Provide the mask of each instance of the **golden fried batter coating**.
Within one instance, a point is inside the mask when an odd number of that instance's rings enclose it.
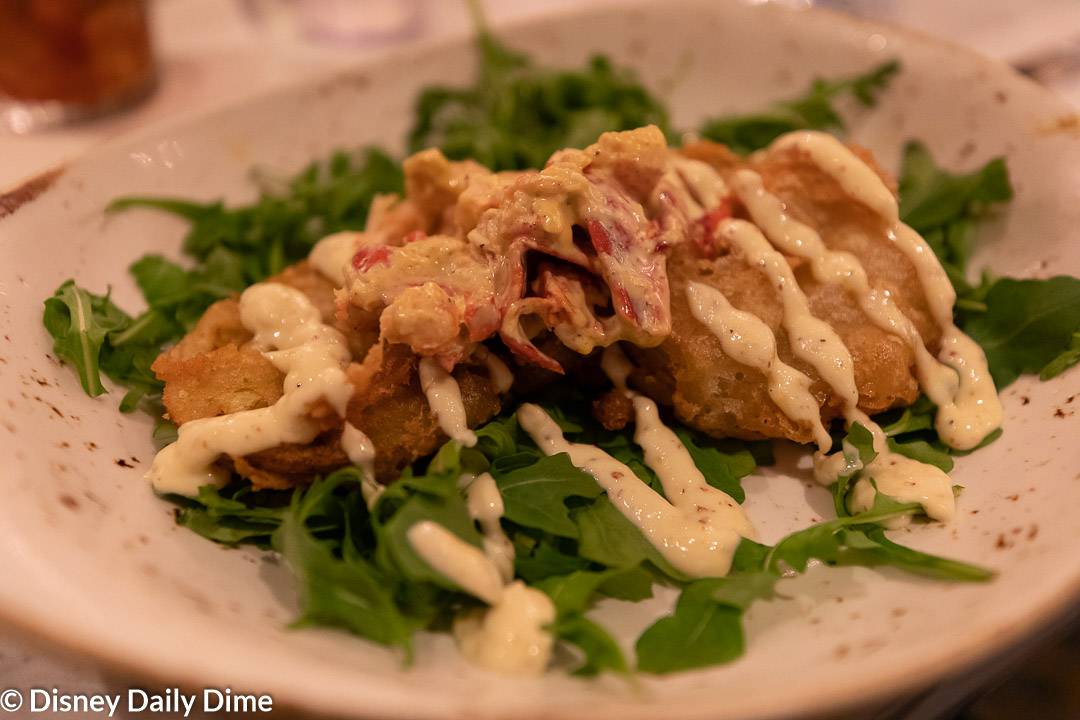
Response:
[[[194,329],[185,335],[176,346],[159,357],[158,361],[167,356],[170,362],[176,362],[229,345],[239,346],[249,341],[253,335],[241,324],[238,301],[233,297],[215,303],[206,310]]]
[[[311,443],[304,444],[284,443],[269,449],[233,459],[235,471],[251,480],[256,489],[285,489],[305,486],[316,476],[323,476],[350,463],[340,444],[343,422],[325,399],[308,408],[307,418],[322,431]]]
[[[232,343],[206,352],[201,352],[183,360],[176,360],[167,353],[159,356],[151,366],[157,377],[165,383],[163,399],[170,420],[178,426],[192,419],[218,416],[273,405],[282,395],[283,374],[258,351],[247,345],[239,348]]]
[[[627,394],[613,389],[603,393],[591,402],[592,415],[605,429],[613,431],[622,429],[634,419],[634,409],[632,400]]]
[[[324,476],[348,464],[348,459],[340,446],[341,430],[323,432],[311,443],[305,445],[285,444],[257,453],[238,458],[232,458],[234,471],[252,482],[253,488],[280,490],[307,486],[316,476]]]
[[[369,436],[376,448],[375,470],[378,481],[391,482],[408,463],[433,452],[448,439],[439,427],[420,386],[417,359],[406,346],[394,345],[371,353],[367,363],[351,365],[349,376],[356,389],[347,409],[347,420]],[[170,352],[160,355],[152,369],[166,385],[163,397],[170,420],[178,425],[197,418],[213,417],[273,405],[282,395],[283,374],[253,346],[228,344],[179,359]],[[252,481],[255,488],[284,489],[306,485],[313,479],[350,463],[339,442],[344,422],[325,402],[309,408],[307,415],[323,432],[310,444],[284,444],[231,461],[236,472]],[[483,365],[461,364],[452,373],[459,384],[469,426],[473,428],[497,414],[502,405]],[[218,302],[191,335],[186,349],[206,346],[215,337],[243,337],[223,329],[222,318],[234,317],[239,325],[239,313],[232,313],[236,300]]]
[[[659,402],[671,405],[680,420],[711,435],[752,439],[784,437],[800,442],[812,442],[811,426],[789,419],[768,395],[766,377],[760,370],[739,363],[723,352],[720,342],[707,327],[693,317],[686,296],[687,282],[702,282],[720,290],[736,308],[752,311],[777,335],[778,352],[783,360],[814,378],[806,364],[790,357],[781,323],[782,311],[778,293],[763,274],[730,252],[712,260],[698,257],[693,247],[687,244],[674,249],[668,256],[673,321],[672,334],[657,348],[648,349],[625,345],[628,355],[638,367],[631,376],[631,384]],[[811,386],[811,391],[822,405],[829,398],[829,388],[818,378]],[[839,405],[825,408],[825,414],[836,416]]]
[[[810,426],[790,420],[768,396],[765,373],[729,358],[711,332],[692,316],[685,294],[687,282],[702,282],[720,290],[736,308],[756,314],[775,333],[779,358],[809,376],[825,422],[840,416],[841,401],[808,364],[793,356],[782,321],[782,299],[765,274],[749,266],[734,247],[719,247],[717,257],[705,257],[690,243],[674,248],[668,255],[673,317],[673,334],[657,349],[626,348],[638,367],[631,380],[640,390],[672,406],[681,420],[710,434],[748,439],[783,437],[804,443],[813,441]],[[849,197],[835,180],[797,149],[761,152],[744,161],[719,144],[701,143],[684,149],[685,155],[710,163],[724,178],[731,178],[736,170],[748,167],[761,175],[765,188],[785,201],[787,213],[818,231],[827,247],[855,254],[866,270],[870,284],[886,290],[920,332],[931,352],[936,351],[941,331],[933,321],[914,267],[887,238],[887,222]],[[786,256],[813,314],[832,325],[852,355],[860,408],[870,414],[913,402],[919,394],[912,349],[899,337],[874,325],[843,288],[816,282],[806,261]],[[882,172],[863,148],[851,148],[881,176],[895,195],[895,182]],[[735,216],[746,216],[736,204]]]
[[[238,300],[230,298],[211,305],[194,329],[174,348],[159,356],[151,368],[165,384],[163,397],[168,419],[179,426],[186,421],[266,407],[282,398],[284,376],[263,354],[249,343],[253,335],[241,324]],[[364,365],[353,363],[349,374],[356,390],[348,406],[347,419],[371,438],[377,449],[375,466],[378,478],[386,483],[396,478],[405,465],[436,450],[447,439],[430,410],[419,383],[416,357],[404,346],[390,346],[386,353],[378,346]],[[344,421],[324,402],[308,408],[306,417],[317,424],[321,434],[310,444],[285,444],[243,457],[228,458],[236,472],[252,481],[256,488],[285,489],[308,484],[313,479],[350,463],[339,443]],[[462,364],[452,373],[459,383],[469,425],[475,427],[497,413],[502,405],[483,365]],[[302,290],[329,323],[335,320],[334,285],[305,261],[270,279]],[[365,355],[378,336],[378,315],[348,316],[353,328],[346,334],[355,357]]]
[[[809,422],[790,419],[769,397],[766,373],[728,357],[709,328],[693,316],[685,293],[690,282],[716,287],[735,308],[754,314],[774,333],[778,358],[806,375],[825,422],[841,417],[842,400],[808,363],[794,356],[785,326],[782,296],[766,274],[748,262],[740,245],[711,234],[727,214],[749,221],[750,213],[714,179],[698,196],[706,217],[671,214],[687,197],[668,181],[667,147],[657,142],[643,146],[656,156],[613,153],[610,174],[626,194],[658,214],[650,222],[666,228],[652,250],[661,269],[666,262],[672,328],[669,336],[651,349],[621,342],[635,367],[629,383],[659,402],[671,406],[679,419],[711,435],[750,439],[787,438],[804,444],[815,439]],[[307,294],[324,319],[345,334],[355,359],[346,372],[353,391],[343,419],[325,400],[307,408],[305,417],[320,433],[309,445],[285,444],[243,457],[223,459],[259,488],[296,487],[350,462],[339,442],[346,422],[361,430],[375,445],[375,479],[390,483],[408,463],[435,451],[446,439],[420,386],[417,354],[383,327],[384,308],[359,307],[305,261],[272,278]],[[784,214],[816,230],[829,249],[851,253],[863,264],[870,286],[885,292],[915,326],[932,354],[939,348],[941,329],[935,323],[914,266],[890,238],[891,222],[856,200],[797,144],[776,146],[743,159],[717,144],[699,143],[682,149],[682,155],[708,163],[730,187],[739,169],[757,172],[765,189],[784,202]],[[282,396],[283,375],[250,343],[251,334],[241,325],[237,300],[226,300],[213,305],[191,333],[154,363],[153,369],[166,384],[164,398],[170,419],[177,422],[268,406]],[[380,197],[373,203],[369,233],[392,240],[386,247],[400,248],[430,235],[474,228],[484,212],[508,212],[507,227],[520,229],[524,222],[507,203],[507,187],[522,188],[508,175],[493,175],[474,163],[452,163],[436,151],[426,151],[405,161],[407,198]],[[816,281],[806,260],[786,256],[812,314],[832,326],[852,356],[859,408],[870,414],[913,402],[919,394],[912,349],[898,336],[873,324],[846,289]],[[489,330],[463,339],[452,374],[459,385],[469,427],[476,427],[498,413],[502,401],[483,362],[470,354],[471,343],[492,337]],[[521,326],[531,344],[583,387],[608,387],[598,363],[600,353],[577,354],[533,316],[534,327]],[[624,427],[634,416],[630,400],[619,392],[598,393],[592,412],[608,430]],[[537,393],[558,376],[553,371],[518,360],[513,388],[515,393]],[[895,197],[896,184],[862,147],[850,149],[881,177]],[[594,260],[576,245],[555,256],[583,267]],[[599,236],[610,254],[611,237],[590,226],[581,238]],[[638,134],[604,135],[608,144],[636,141]],[[625,232],[614,237],[628,247],[642,239]],[[427,285],[422,280],[403,289],[399,297]],[[629,202],[620,194],[612,207]],[[614,291],[607,312],[616,306]]]
[[[319,311],[325,323],[333,324],[336,310],[334,293],[335,289],[333,281],[316,270],[306,259],[295,265],[288,267],[276,276],[268,278],[267,282],[278,282],[292,287],[303,293]]]
[[[396,478],[404,466],[419,458],[434,452],[447,438],[440,428],[420,385],[417,357],[404,345],[385,344],[375,348],[362,365],[353,364],[348,377],[357,390],[348,404],[347,419],[371,439],[376,448],[375,468],[376,480],[389,482]],[[475,427],[497,414],[501,406],[500,398],[489,379],[486,367],[466,363],[457,365],[452,374],[459,385],[469,427]]]

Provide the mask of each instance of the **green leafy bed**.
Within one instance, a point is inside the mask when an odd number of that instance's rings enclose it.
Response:
[[[219,490],[204,486],[197,499],[169,498],[181,507],[177,522],[218,543],[270,548],[282,553],[300,588],[301,624],[334,625],[399,649],[411,660],[415,630],[442,627],[456,611],[479,603],[421,560],[405,537],[416,520],[433,519],[476,547],[482,544],[456,483],[462,472],[487,471],[494,477],[506,507],[502,525],[516,548],[515,575],[550,595],[558,611],[552,630],[560,641],[579,648],[576,674],[639,671],[664,673],[728,662],[743,653],[742,615],[753,602],[772,599],[782,574],[804,571],[813,559],[829,565],[893,566],[942,580],[985,581],[992,575],[984,569],[910,550],[887,539],[882,522],[922,512],[918,504],[901,504],[881,494],[871,511],[853,516],[847,508],[850,480],[874,456],[869,433],[859,425],[835,438],[849,459],[848,468],[833,486],[837,518],[792,534],[772,547],[743,539],[728,577],[690,580],[671,566],[616,509],[591,477],[571,464],[565,454],[546,457],[518,427],[512,408],[477,431],[479,443],[470,450],[448,442],[435,457],[410,467],[369,509],[360,496],[360,469],[344,468],[295,493],[257,491],[240,481]],[[45,301],[44,324],[55,340],[54,351],[76,369],[87,394],[105,393],[100,374],[129,389],[119,409],[142,408],[159,415],[161,385],[149,368],[157,354],[192,328],[207,307],[305,257],[316,240],[339,229],[362,229],[374,194],[402,190],[400,162],[375,147],[316,162],[282,187],[266,190],[255,204],[241,208],[132,197],[113,202],[111,212],[138,206],[170,211],[192,222],[183,250],[194,260],[189,270],[158,256],[145,256],[130,267],[149,308],[135,317],[69,280]],[[474,158],[497,170],[540,166],[558,148],[587,145],[603,131],[658,124],[672,140],[683,135],[671,127],[663,106],[628,73],[597,57],[581,72],[542,69],[480,32],[481,72],[474,86],[465,89],[429,88],[419,96],[410,149],[438,146],[451,158]],[[1024,372],[1052,376],[1080,362],[1080,280],[1066,276],[1040,281],[983,276],[973,285],[965,273],[980,217],[1012,196],[1005,165],[1001,158],[970,174],[956,175],[938,169],[924,146],[912,141],[905,149],[900,185],[902,218],[930,241],[958,290],[957,323],[983,346],[999,390]],[[833,102],[846,94],[871,107],[901,66],[892,61],[855,78],[814,82],[805,95],[753,115],[709,119],[698,133],[746,153],[762,147],[781,134],[801,127],[845,132]],[[769,444],[712,440],[669,420],[709,482],[743,502],[740,480],[771,461]],[[662,494],[662,488],[628,433],[602,431],[587,415],[588,400],[570,388],[546,392],[544,405],[571,440],[598,444]],[[673,613],[657,621],[637,639],[634,661],[586,612],[600,597],[634,601],[651,596],[657,583],[682,590]],[[953,456],[932,431],[933,406],[923,397],[913,407],[878,418],[896,451],[950,471]],[[158,440],[168,441],[172,425],[160,424]]]

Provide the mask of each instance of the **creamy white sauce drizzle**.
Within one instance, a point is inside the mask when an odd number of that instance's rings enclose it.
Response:
[[[475,446],[478,437],[467,426],[466,414],[459,387],[455,379],[433,359],[424,356],[419,362],[419,374],[422,389],[442,431],[452,439],[460,442],[468,447]]]
[[[346,421],[340,441],[340,445],[350,461],[364,472],[361,484],[361,494],[370,509],[371,509],[385,488],[375,480],[374,463],[376,452],[375,446],[367,435],[350,423]]]
[[[769,327],[753,314],[736,309],[719,290],[703,283],[692,282],[687,285],[686,293],[691,312],[720,342],[724,352],[736,361],[757,369],[766,374],[768,395],[785,415],[793,420],[809,424],[819,449],[825,452],[831,445],[831,439],[821,420],[820,407],[810,390],[810,380],[806,375],[783,362],[777,355],[775,337]]]
[[[748,186],[744,178],[739,196],[757,204],[757,210],[749,208],[755,221],[764,226],[772,241],[788,244],[782,249],[812,259],[815,275],[821,281],[841,282],[855,295],[864,311],[878,326],[898,333],[916,353],[916,372],[921,388],[939,408],[934,425],[943,441],[956,449],[971,449],[1002,423],[1002,409],[981,348],[955,327],[951,318],[956,293],[932,250],[918,233],[899,221],[898,203],[877,173],[834,137],[817,131],[787,134],[773,143],[773,149],[796,148],[808,154],[816,165],[836,180],[846,194],[871,209],[893,227],[887,236],[913,264],[936,323],[942,328],[942,347],[936,362],[925,347],[914,325],[877,289],[869,289],[863,270],[845,277],[842,272],[853,267],[846,254],[825,252],[818,236],[816,245],[804,226],[784,216],[782,203],[763,200],[764,192]]]
[[[467,542],[436,522],[425,520],[413,524],[406,533],[408,541],[420,556],[435,570],[451,580],[466,592],[492,605],[498,601],[504,586],[503,578],[495,564],[491,562],[482,549]]]
[[[878,456],[865,468],[853,491],[852,512],[860,512],[871,508],[875,491],[868,478],[873,477],[880,491],[906,502],[923,502],[927,515],[935,519],[946,520],[953,516],[955,503],[949,478],[938,468],[920,463],[892,452],[882,429],[852,403],[845,403],[844,413],[846,426],[858,421],[871,432]],[[686,290],[693,314],[714,333],[721,342],[724,352],[739,362],[756,367],[765,360],[767,354],[761,344],[775,355],[775,341],[771,336],[755,335],[742,330],[731,331],[748,317],[753,319],[747,324],[752,328],[755,322],[768,333],[768,328],[754,316],[735,310],[720,292],[709,286],[692,282]],[[770,370],[769,391],[781,399],[774,401],[789,418],[797,419],[786,408],[793,405],[798,412],[815,414],[810,420],[821,426],[820,411],[809,390],[809,380],[800,373],[803,382],[774,384]],[[819,449],[814,456],[814,475],[817,482],[828,485],[835,482],[840,474],[854,471],[847,466],[848,458],[843,452],[826,455],[831,443],[826,432],[824,445],[819,439]],[[850,375],[849,382],[854,387],[853,367],[849,364],[845,372]],[[792,393],[794,397],[784,398],[785,393]],[[775,358],[772,365],[782,362]]]
[[[684,211],[689,220],[694,221],[703,216],[707,210],[717,207],[728,192],[726,185],[714,168],[704,162],[675,155],[671,157],[669,175],[666,182],[658,183],[658,189],[674,194],[679,207]]]
[[[854,514],[872,509],[877,492],[893,497],[903,503],[916,502],[921,504],[927,516],[935,520],[947,522],[955,515],[955,499],[950,478],[940,469],[894,453],[889,452],[879,455],[863,469],[862,474],[855,484],[850,497],[850,509]],[[871,481],[877,486],[876,492]]]
[[[159,452],[147,476],[157,491],[195,496],[202,485],[223,486],[231,474],[213,464],[222,455],[243,456],[285,443],[309,443],[319,434],[319,428],[307,417],[307,410],[314,402],[325,401],[342,417],[353,389],[346,378],[344,369],[350,359],[345,339],[338,330],[322,323],[320,313],[301,291],[276,283],[259,283],[248,288],[240,297],[240,318],[245,327],[254,334],[254,343],[275,366],[285,374],[284,395],[272,406],[218,417],[193,420],[180,425],[177,441]]]
[[[481,527],[484,549],[477,548],[433,521],[420,521],[408,529],[407,538],[414,549],[433,569],[451,580],[463,590],[487,603],[489,608],[459,614],[454,621],[454,634],[464,656],[471,662],[492,672],[507,676],[540,675],[549,661],[555,638],[544,628],[555,620],[554,604],[546,594],[513,579],[514,546],[502,530],[499,522],[503,512],[503,502],[493,479],[487,472],[476,476],[466,473],[459,478],[459,486],[464,486],[469,514]]]
[[[734,181],[734,191],[769,241],[782,252],[808,260],[814,277],[818,282],[841,286],[853,297],[861,309],[876,326],[899,335],[915,350],[920,377],[943,371],[951,378],[953,373],[939,366],[927,350],[915,326],[892,301],[888,293],[870,287],[867,275],[857,257],[850,253],[829,250],[815,230],[787,215],[784,203],[777,197],[764,189],[760,176],[753,171],[743,170],[736,173]],[[852,399],[850,390],[841,394],[845,402],[845,408],[850,411]]]
[[[848,196],[866,206],[876,214],[891,222],[898,221],[898,208],[894,197],[878,174],[841,142],[827,133],[816,131],[796,131],[779,137],[769,148],[773,150],[796,148],[807,154],[816,165],[836,181]]]
[[[567,452],[573,464],[593,476],[615,506],[675,568],[693,577],[720,577],[728,572],[734,552],[742,536],[753,537],[753,529],[741,508],[730,496],[708,485],[677,437],[661,423],[654,402],[642,396],[635,396],[636,441],[643,444],[649,463],[661,478],[667,500],[638,478],[631,469],[595,446],[568,442],[555,422],[540,407],[530,403],[523,404],[518,411],[518,422],[548,456]]]
[[[486,557],[496,566],[503,581],[507,583],[513,579],[514,547],[511,541],[502,529],[500,521],[504,513],[504,504],[493,477],[486,472],[476,476],[469,474],[463,475],[459,483],[465,480],[467,506],[470,516],[480,525]]]
[[[518,580],[506,586],[497,602],[489,609],[459,614],[454,623],[453,630],[462,653],[468,661],[491,672],[509,677],[526,676],[540,676],[550,660],[555,637],[544,628],[556,620],[555,606],[547,595]]]
[[[497,393],[502,394],[508,392],[511,388],[514,381],[514,377],[508,366],[496,355],[492,353],[485,347],[481,345],[477,347],[489,373],[489,379]]]
[[[351,231],[343,231],[326,236],[318,241],[311,250],[308,257],[309,263],[320,273],[334,282],[335,287],[342,288],[345,284],[344,269],[350,262],[358,249],[363,237],[363,233]]]
[[[807,298],[795,278],[793,270],[781,253],[774,250],[760,230],[750,223],[740,220],[726,220],[719,226],[719,233],[740,249],[748,262],[765,274],[780,294],[783,309],[782,324],[787,331],[790,346],[795,355],[812,366],[821,378],[841,397],[848,410],[854,411],[858,402],[858,394],[854,376],[854,365],[850,353],[832,326],[812,315]]]
[[[629,395],[633,392],[628,390],[627,381],[634,367],[618,345],[612,345],[605,349],[601,356],[601,369],[619,392]]]
[[[939,408],[934,427],[943,441],[951,447],[963,450],[971,449],[1002,424],[1003,412],[982,348],[956,327],[952,320],[952,310],[956,297],[952,285],[932,250],[921,236],[909,227],[900,222],[891,236],[896,245],[915,266],[935,320],[942,329],[941,347],[937,358],[957,373],[955,378],[947,378],[941,374],[929,378],[923,389]]]
[[[985,353],[977,343],[953,325],[947,328],[942,338],[939,358],[959,372],[959,387],[952,401],[939,406],[935,422],[935,427],[942,439],[951,447],[966,450],[974,448],[988,435],[1002,425],[1003,411],[992,377],[988,371]]]
[[[797,148],[808,154],[813,162],[837,181],[845,193],[894,225],[888,236],[914,264],[936,322],[943,328],[941,359],[955,369],[950,369],[929,354],[915,326],[891,300],[888,293],[871,287],[860,261],[850,253],[828,250],[817,231],[787,215],[783,201],[765,190],[759,174],[743,169],[734,175],[733,191],[772,245],[783,252],[808,260],[816,280],[845,288],[875,325],[901,336],[916,353],[916,374],[924,391],[939,407],[936,425],[943,440],[954,447],[970,448],[1001,423],[1000,406],[980,348],[956,329],[951,317],[956,295],[937,259],[919,235],[899,221],[896,199],[873,170],[832,136],[815,132],[790,134],[774,142],[773,149]],[[848,426],[857,421],[871,431],[878,456],[864,471],[853,492],[853,511],[865,510],[872,506],[874,489],[868,478],[874,477],[880,491],[903,500],[921,502],[929,516],[941,520],[952,516],[955,504],[948,477],[940,470],[892,453],[881,429],[856,407],[858,398],[847,349],[833,356],[838,362],[821,364],[804,357],[844,401],[843,413]],[[821,451],[815,455],[815,477],[822,482],[831,483],[840,472],[850,472],[842,453],[826,457]],[[805,303],[784,301],[784,324],[793,338],[792,325],[800,322]],[[765,267],[761,251],[747,254],[750,261]],[[784,291],[775,271],[769,277]],[[793,339],[793,351],[801,357],[797,341]]]

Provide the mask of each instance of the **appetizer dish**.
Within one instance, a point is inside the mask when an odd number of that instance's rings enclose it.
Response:
[[[115,461],[129,473],[106,497],[150,496],[94,525],[170,522],[160,533],[140,530],[123,552],[141,560],[138,586],[173,588],[156,614],[131,590],[140,630],[167,643],[189,682],[206,663],[249,690],[262,679],[291,704],[320,711],[389,717],[654,716],[660,706],[691,718],[717,715],[713,690],[721,681],[729,716],[787,716],[865,701],[941,677],[1022,632],[1016,613],[996,612],[977,643],[960,622],[1007,589],[1035,591],[1051,556],[1071,543],[1057,522],[1072,492],[1029,523],[1039,474],[1007,453],[1035,431],[1016,408],[1057,406],[1068,424],[1067,395],[1080,359],[1080,281],[1051,263],[1004,278],[1009,262],[981,272],[980,243],[999,242],[1003,220],[1039,216],[1013,175],[1036,177],[1023,152],[996,140],[940,167],[932,133],[854,132],[901,116],[911,95],[908,57],[922,74],[934,53],[897,44],[897,54],[866,54],[739,114],[705,102],[691,119],[646,71],[641,78],[606,57],[554,69],[501,45],[480,25],[473,85],[447,85],[437,58],[416,95],[385,91],[411,111],[381,108],[405,146],[364,136],[294,175],[261,163],[252,172],[257,200],[202,195],[194,181],[122,185],[106,209],[107,225],[130,223],[140,240],[89,262],[88,281],[65,260],[40,290],[49,357],[59,361],[42,388],[81,386],[89,397],[52,407],[57,416],[115,417],[122,436],[153,433],[153,455],[132,449]],[[687,4],[686,27],[716,15],[732,39],[778,9]],[[170,628],[161,614],[190,599],[205,617]],[[1050,579],[1037,604],[1044,615],[1069,593]],[[1050,467],[1068,467],[1068,448],[1051,426]],[[1039,551],[998,563],[987,547],[1011,549],[1023,540]],[[907,644],[895,657],[870,640],[870,626]],[[786,679],[783,690],[765,692],[761,657]],[[342,102],[331,85],[314,91],[332,109]],[[950,626],[927,617],[938,604],[950,608]],[[142,296],[123,289],[120,256]],[[28,212],[0,224],[33,229]],[[1024,478],[997,481],[995,463]],[[84,497],[61,489],[61,509]],[[147,239],[142,222],[168,231]],[[864,687],[856,667],[882,683]],[[311,153],[298,145],[287,168]]]
[[[573,572],[539,578],[539,590],[514,569],[518,551],[534,552],[560,532],[543,522],[503,527],[505,489],[525,470],[537,484],[557,484],[568,469],[579,485],[540,502],[565,521],[564,541],[582,532],[567,502],[576,496],[615,510],[647,541],[649,564],[675,582],[727,576],[741,541],[757,539],[753,523],[734,498],[702,473],[684,442],[661,418],[662,407],[689,428],[717,438],[780,439],[815,445],[813,474],[822,485],[836,485],[837,509],[861,526],[916,513],[947,522],[956,511],[952,482],[940,468],[891,449],[886,433],[868,414],[911,406],[923,391],[936,408],[934,428],[948,447],[969,451],[999,428],[1003,413],[981,348],[953,324],[954,288],[925,240],[900,220],[895,184],[866,153],[819,131],[791,131],[744,160],[717,143],[700,142],[674,152],[657,126],[604,134],[586,149],[561,149],[539,170],[493,172],[472,161],[452,162],[434,148],[404,160],[404,196],[378,195],[362,232],[341,231],[319,240],[306,260],[209,307],[192,331],[153,362],[169,420],[179,427],[177,439],[158,453],[147,475],[157,492],[197,497],[241,479],[255,491],[303,488],[348,466],[367,507],[345,517],[376,535],[368,547],[341,550],[375,558],[380,524],[402,523],[408,559],[392,561],[404,576],[476,598],[488,608],[455,598],[452,625],[465,657],[494,672],[536,674],[547,668],[557,634],[580,646],[578,637],[558,630],[558,592],[546,593],[552,582],[604,583],[612,571],[642,571],[584,553]],[[525,398],[549,394],[565,380],[583,390],[595,422],[611,433],[632,427],[639,471],[594,444],[572,441],[551,412]],[[401,471],[441,448],[459,459],[432,461],[442,507],[405,522],[384,487],[412,481]],[[477,431],[506,408],[519,436],[513,442],[540,450],[507,470],[501,448],[478,449]],[[834,452],[828,425],[836,419],[865,447]],[[563,469],[545,474],[542,458],[560,459]],[[760,569],[778,569],[782,551]],[[359,627],[368,636],[386,629]]]

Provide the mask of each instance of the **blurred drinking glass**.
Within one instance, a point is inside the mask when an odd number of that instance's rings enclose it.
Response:
[[[103,115],[128,107],[148,95],[154,87],[156,75],[149,35],[145,0],[0,0],[0,129],[19,134]]]

